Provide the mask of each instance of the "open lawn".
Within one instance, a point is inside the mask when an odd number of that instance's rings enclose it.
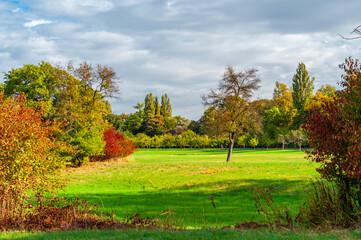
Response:
[[[140,150],[134,154],[129,162],[113,162],[97,163],[81,168],[74,168],[64,171],[63,175],[71,180],[62,195],[68,197],[78,196],[99,203],[100,209],[109,213],[115,213],[118,218],[124,218],[127,214],[140,213],[144,216],[159,216],[183,227],[192,228],[222,226],[233,225],[238,222],[257,220],[261,219],[257,213],[251,191],[256,187],[266,188],[270,189],[277,203],[295,208],[302,201],[304,186],[314,177],[318,176],[315,170],[316,165],[305,159],[306,153],[295,150],[271,150],[235,149],[230,163],[225,162],[227,149],[192,149],[162,149],[156,150],[150,149],[148,150]],[[212,206],[209,196],[213,196],[216,209]]]
[[[23,240],[28,239],[45,240],[79,240],[100,239],[104,240],[125,239],[137,239],[158,240],[162,239],[167,240],[174,239],[181,240],[185,239],[210,240],[226,239],[233,240],[237,239],[246,240],[255,240],[260,239],[265,240],[286,239],[303,240],[307,239],[318,240],[344,240],[361,239],[361,231],[342,231],[320,232],[301,231],[299,232],[291,231],[255,230],[244,231],[230,230],[214,230],[208,229],[206,230],[194,230],[174,232],[170,231],[129,230],[121,231],[106,231],[92,230],[82,231],[60,232],[47,233],[43,232],[39,233],[19,232],[9,232],[0,234],[0,239],[14,239]]]

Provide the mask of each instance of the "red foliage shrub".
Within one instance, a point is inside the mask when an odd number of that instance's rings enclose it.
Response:
[[[105,153],[105,158],[118,157],[124,157],[133,154],[136,149],[131,141],[125,139],[123,134],[122,133],[118,133],[113,129],[115,128],[109,128],[111,129],[106,130],[103,135],[104,140],[106,143],[104,151]]]
[[[344,89],[337,92],[336,96],[332,102],[322,104],[320,108],[313,110],[309,115],[307,121],[302,127],[307,131],[310,143],[313,150],[308,152],[308,158],[313,161],[320,163],[318,170],[324,178],[337,184],[339,197],[343,205],[344,211],[349,214],[351,219],[356,215],[356,205],[361,206],[361,106],[361,69],[359,63],[349,58],[341,67],[345,72],[340,83]],[[354,202],[359,203],[355,205]]]
[[[344,89],[338,91],[334,101],[324,104],[319,108],[309,114],[306,124],[303,126],[308,133],[308,137],[312,147],[314,150],[308,153],[308,157],[313,161],[321,163],[321,167],[317,170],[327,179],[337,182],[342,181],[359,181],[361,178],[361,88],[361,70],[358,62],[348,58],[345,63],[341,66],[347,74],[343,75],[343,80],[339,83]]]

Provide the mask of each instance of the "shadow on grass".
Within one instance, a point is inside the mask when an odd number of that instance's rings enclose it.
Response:
[[[303,190],[302,181],[278,180],[260,180],[248,179],[246,180],[218,181],[214,182],[185,184],[179,187],[175,187],[156,191],[141,191],[135,194],[113,193],[82,194],[78,195],[81,198],[87,199],[91,202],[98,202],[100,212],[114,213],[120,219],[124,219],[130,214],[140,213],[144,216],[153,217],[158,217],[163,220],[167,218],[175,224],[185,227],[203,227],[233,225],[237,222],[259,220],[263,218],[257,214],[252,192],[255,187],[268,188],[272,193],[277,204],[291,208],[297,208],[302,201]],[[213,196],[215,208],[213,206],[209,196]],[[172,214],[161,214],[168,211],[172,212]],[[74,195],[61,195],[67,197],[74,197]],[[201,190],[204,188],[214,190]]]
[[[227,155],[228,151],[228,148],[214,148],[216,149],[210,148],[183,148],[185,149],[177,148],[174,148],[170,149],[140,149],[138,153],[138,154],[154,152],[155,155],[165,155],[163,154],[170,155]],[[301,152],[297,149],[291,148],[283,150],[276,148],[275,149],[271,148],[270,149],[260,148],[252,149],[254,148],[234,148],[232,153],[235,154],[242,154],[246,153],[255,154],[261,153],[263,154],[267,153],[272,154],[276,154],[274,153],[280,154],[282,153],[287,154],[295,152]]]

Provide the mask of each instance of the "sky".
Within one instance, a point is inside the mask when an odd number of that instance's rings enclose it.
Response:
[[[341,38],[338,33],[351,38],[350,32],[361,23],[360,15],[361,1],[357,0],[342,1],[326,0],[159,0],[32,0],[23,1],[0,0],[0,72],[7,72],[12,69],[21,67],[25,64],[36,64],[42,61],[64,65],[71,61],[76,65],[84,61],[94,64],[102,64],[113,68],[119,77],[121,93],[121,100],[111,100],[113,112],[117,114],[135,112],[134,106],[139,102],[143,102],[146,95],[151,92],[159,97],[166,92],[170,98],[174,115],[179,115],[197,121],[204,112],[201,99],[201,95],[215,89],[227,66],[231,66],[240,71],[254,67],[259,70],[258,74],[262,81],[260,90],[254,93],[254,99],[271,98],[277,80],[291,86],[293,76],[299,62],[304,62],[311,76],[315,77],[315,90],[325,83],[336,86],[342,74],[338,66],[349,56],[360,58],[361,40],[348,41]],[[4,81],[1,73],[0,82]]]

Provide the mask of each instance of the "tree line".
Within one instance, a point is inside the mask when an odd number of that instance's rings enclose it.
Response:
[[[124,149],[120,145],[127,145],[126,151],[118,154],[121,155],[126,155],[134,152],[131,142],[123,138],[120,133],[116,133],[112,125],[107,122],[106,118],[111,112],[111,107],[108,101],[109,98],[118,98],[119,88],[116,74],[112,68],[107,66],[98,65],[94,66],[86,62],[82,63],[76,68],[71,62],[65,67],[51,64],[46,62],[42,62],[38,64],[27,64],[20,68],[9,70],[4,77],[5,80],[0,89],[2,93],[1,97],[10,98],[16,98],[22,96],[26,99],[26,106],[41,110],[42,122],[54,122],[61,123],[51,135],[57,142],[61,142],[67,144],[69,149],[74,149],[73,153],[67,155],[67,159],[76,165],[81,165],[92,159],[103,157],[109,155],[106,150],[110,149],[107,145],[111,144],[119,145],[111,147],[113,149]],[[108,151],[112,156],[116,155],[114,151]]]
[[[300,62],[292,79],[292,87],[276,81],[272,99],[253,99],[254,92],[259,89],[261,81],[257,75],[257,70],[253,68],[245,71],[238,71],[232,67],[227,67],[217,88],[202,96],[203,103],[206,108],[201,118],[197,120],[190,120],[180,116],[172,116],[172,110],[170,100],[167,94],[161,95],[161,101],[151,93],[146,96],[143,102],[137,102],[135,113],[117,115],[112,113],[105,118],[114,126],[117,131],[122,132],[140,148],[151,148],[188,147],[192,148],[207,147],[228,147],[231,153],[233,146],[240,147],[250,146],[279,147],[291,146],[301,148],[303,144],[307,144],[307,137],[301,127],[310,111],[318,107],[324,102],[330,101],[337,91],[333,86],[324,85],[313,94],[315,78],[310,76],[305,64]]]

